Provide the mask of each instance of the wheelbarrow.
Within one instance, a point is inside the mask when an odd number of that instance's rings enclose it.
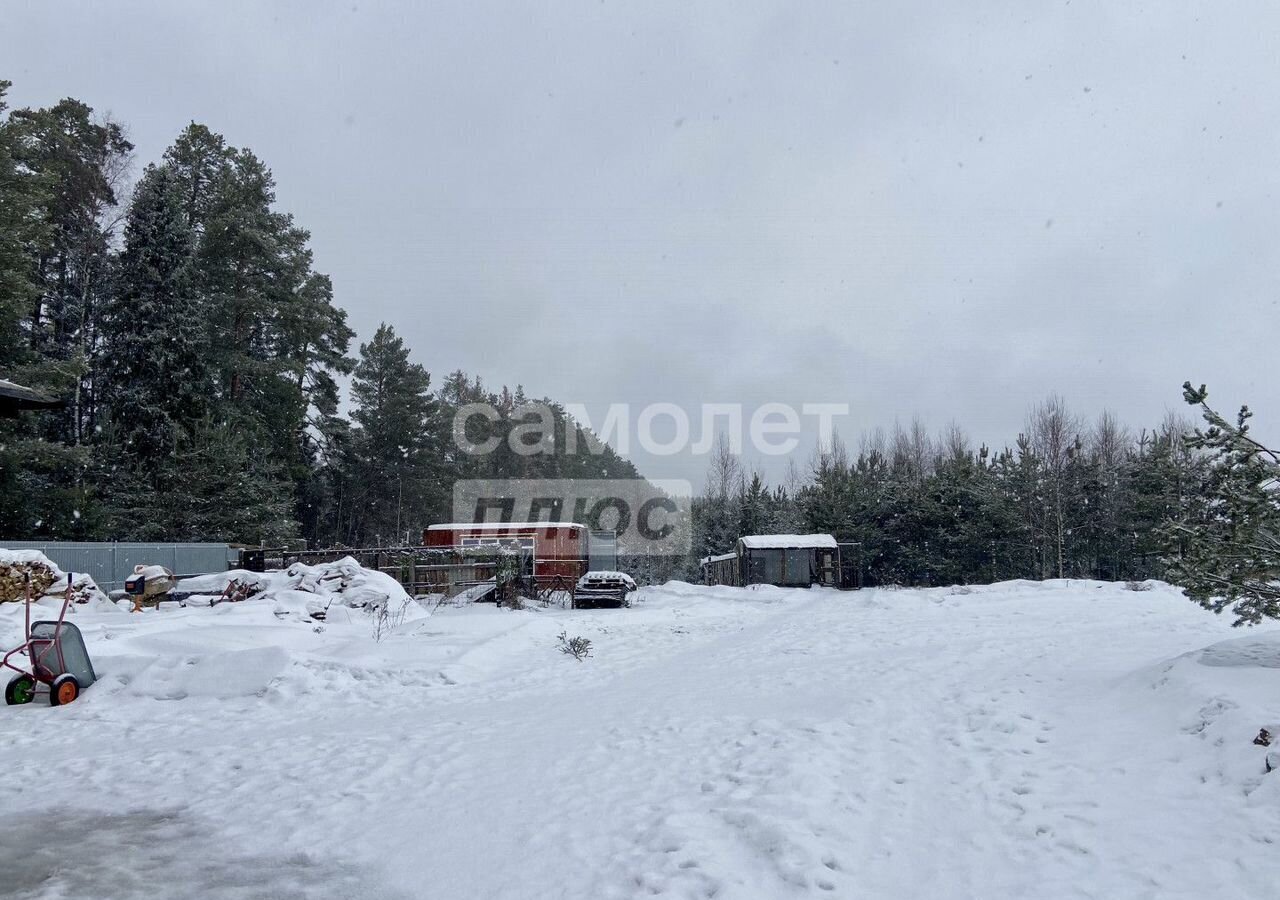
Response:
[[[97,679],[82,636],[75,624],[64,621],[72,601],[72,576],[68,573],[66,590],[58,620],[31,621],[31,596],[29,575],[25,579],[25,638],[22,644],[7,652],[0,661],[0,668],[8,668],[18,673],[8,683],[5,689],[5,702],[10,705],[29,703],[35,699],[37,692],[47,688],[50,705],[64,705],[73,701]],[[18,665],[14,660],[26,656],[26,666]]]

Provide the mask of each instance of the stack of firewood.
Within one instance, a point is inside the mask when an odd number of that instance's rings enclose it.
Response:
[[[0,562],[0,602],[20,601],[25,597],[24,576],[30,576],[31,597],[39,597],[53,587],[57,577],[54,570],[47,565],[39,562]]]

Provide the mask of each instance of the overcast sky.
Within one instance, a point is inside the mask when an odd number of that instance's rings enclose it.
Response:
[[[1272,3],[914,2],[556,3],[43,3],[6,3],[0,30],[0,77],[14,80],[13,105],[44,105],[72,95],[128,124],[141,163],[156,159],[187,121],[201,121],[264,158],[277,175],[279,203],[312,232],[316,258],[363,340],[385,319],[401,333],[436,380],[454,367],[600,411],[609,403],[678,402],[693,414],[703,402],[848,402],[844,436],[920,416],[934,429],[954,418],[979,440],[1011,442],[1032,403],[1055,390],[1090,418],[1105,406],[1134,426],[1151,425],[1180,404],[1181,381],[1207,382],[1221,406],[1253,405],[1261,436],[1280,436],[1280,247],[1280,14]],[[706,460],[636,457],[651,477],[695,476]]]

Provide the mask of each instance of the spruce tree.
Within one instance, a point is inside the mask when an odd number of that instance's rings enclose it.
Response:
[[[178,137],[165,154],[164,161],[179,182],[183,208],[188,227],[197,235],[202,235],[213,214],[214,203],[230,174],[234,150],[228,147],[224,138],[204,125],[192,122]]]
[[[764,480],[759,472],[753,472],[749,481],[742,485],[738,502],[739,514],[738,534],[745,535],[769,533],[770,494]]]
[[[361,544],[401,544],[407,531],[410,543],[417,543],[416,533],[443,512],[447,500],[440,476],[436,438],[439,428],[437,403],[429,391],[430,377],[421,365],[409,361],[409,350],[389,325],[381,324],[371,341],[361,345],[352,385],[354,427],[344,480],[345,502],[350,512],[349,538]]]
[[[742,536],[739,504],[742,492],[742,477],[741,462],[724,435],[717,435],[703,492],[694,507],[695,513],[694,529],[695,555],[702,557],[722,554],[733,551],[738,538]]]
[[[851,496],[852,486],[847,452],[839,436],[834,436],[831,447],[820,450],[812,464],[811,482],[800,499],[809,531],[830,533],[842,538],[847,536],[852,526],[853,505]]]
[[[207,370],[208,336],[202,325],[205,312],[194,291],[191,262],[192,236],[185,218],[178,182],[169,168],[149,166],[137,186],[128,215],[114,293],[104,319],[105,396],[113,429],[122,436],[128,457],[148,470],[178,463],[178,455],[189,446],[194,424],[207,414],[210,387]]]
[[[256,470],[257,480],[279,479],[262,491],[263,509],[245,515],[248,522],[277,522],[276,497],[291,496],[290,515],[313,541],[334,536],[325,522],[335,520],[337,467],[334,463],[347,426],[338,414],[337,376],[351,372],[347,351],[352,335],[345,312],[335,305],[329,277],[314,271],[308,232],[275,207],[275,180],[266,165],[249,150],[230,147],[222,136],[195,122],[183,131],[165,156],[165,167],[174,174],[183,215],[192,236],[192,283],[201,305],[210,379],[210,427],[247,442],[273,464]],[[284,533],[292,529],[272,526],[269,531]],[[253,493],[244,502],[254,504]]]

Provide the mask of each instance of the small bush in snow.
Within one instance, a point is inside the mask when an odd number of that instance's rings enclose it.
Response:
[[[1150,591],[1151,587],[1150,583],[1130,580],[1126,582],[1125,586],[1127,590],[1138,592]]]
[[[364,607],[373,619],[373,635],[375,642],[379,643],[395,629],[403,623],[408,613],[410,601],[395,603],[389,599],[379,602],[371,602]]]
[[[568,637],[566,632],[562,631],[557,637],[559,648],[561,652],[571,656],[580,661],[591,655],[591,641],[580,636]]]

